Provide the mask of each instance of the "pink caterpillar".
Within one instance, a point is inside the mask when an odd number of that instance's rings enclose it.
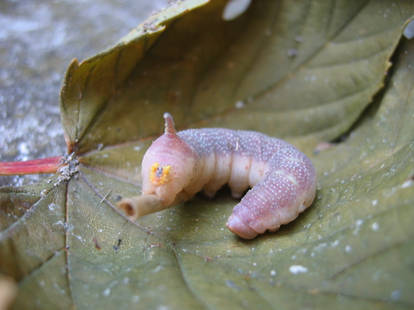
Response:
[[[145,154],[142,163],[142,172],[143,187],[141,196],[122,199],[118,205],[133,221],[143,215],[167,208],[179,202],[186,201],[203,189],[207,196],[213,197],[218,189],[228,182],[234,198],[240,198],[248,188],[252,187],[235,207],[227,223],[227,227],[234,233],[245,239],[251,239],[267,230],[275,231],[282,225],[292,221],[313,202],[316,190],[316,179],[315,170],[309,158],[288,143],[256,132],[214,128],[192,129],[176,132],[172,116],[168,113],[164,113],[165,131],[163,135],[154,141]]]

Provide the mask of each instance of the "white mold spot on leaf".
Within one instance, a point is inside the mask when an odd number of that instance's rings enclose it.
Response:
[[[296,274],[305,273],[309,270],[307,268],[301,265],[292,265],[293,266],[290,266],[289,270],[292,274]]]
[[[373,231],[378,231],[379,229],[379,224],[376,222],[374,222],[371,227]]]
[[[245,104],[244,101],[239,100],[239,101],[236,102],[235,106],[238,110],[239,109],[243,108]]]
[[[414,183],[414,181],[410,179],[410,180],[405,181],[401,186],[401,188],[407,188],[413,185]]]
[[[52,203],[48,205],[48,209],[51,211],[55,211],[58,206],[54,203]]]
[[[109,288],[107,288],[102,292],[103,296],[109,296],[111,292],[111,289]]]

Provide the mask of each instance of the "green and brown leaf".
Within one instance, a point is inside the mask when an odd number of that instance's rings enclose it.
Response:
[[[0,189],[0,272],[14,278],[20,286],[14,308],[43,309],[55,308],[152,309],[218,309],[261,308],[408,309],[414,306],[414,225],[414,98],[414,42],[401,40],[402,30],[414,13],[414,3],[407,1],[321,1],[254,1],[243,15],[232,21],[223,20],[222,13],[227,1],[191,0],[180,2],[153,16],[122,39],[116,46],[81,63],[74,61],[69,67],[61,94],[61,114],[69,152],[74,152],[71,171],[32,186]],[[173,114],[180,129],[209,126],[256,130],[287,139],[309,154],[317,167],[319,181],[317,198],[312,207],[295,221],[274,234],[267,234],[248,242],[238,239],[225,228],[225,222],[236,202],[224,191],[212,201],[200,196],[187,203],[144,218],[136,223],[129,222],[112,207],[119,198],[136,195],[140,190],[140,163],[145,150],[162,129],[162,114],[165,110]],[[312,152],[318,144],[334,140],[343,135],[344,139],[318,152]]]

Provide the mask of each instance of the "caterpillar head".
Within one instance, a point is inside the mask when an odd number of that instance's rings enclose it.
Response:
[[[164,113],[165,125],[165,130],[164,134],[154,141],[143,157],[142,165],[143,195],[151,194],[155,195],[162,200],[163,205],[169,205],[173,203],[176,197],[191,181],[194,175],[197,161],[197,155],[189,145],[178,136],[174,127],[174,122],[172,116],[168,113]]]

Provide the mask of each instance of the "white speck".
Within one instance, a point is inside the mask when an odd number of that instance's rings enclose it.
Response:
[[[133,148],[135,151],[138,151],[142,148],[140,146],[136,146]]]
[[[331,243],[332,248],[333,247],[337,247],[335,246],[339,245],[339,240],[335,240],[335,241]]]
[[[58,221],[51,226],[61,226],[65,228],[66,225],[65,224],[62,220],[60,220]]]
[[[72,233],[72,237],[73,236],[77,239],[82,243],[86,242],[85,241],[80,235],[77,235]]]
[[[48,209],[51,211],[54,211],[56,209],[57,205],[54,203],[52,203],[48,205]]]
[[[29,159],[27,158],[29,157],[25,156],[29,154],[29,151],[27,143],[23,142],[22,142],[18,144],[18,149],[20,153],[21,154],[23,155],[22,158],[23,161]]]
[[[98,229],[98,232],[102,233],[103,231],[103,229]]]
[[[170,309],[166,306],[162,305],[157,308],[159,310],[166,310]]]
[[[277,274],[275,270],[271,270],[270,273],[271,276],[276,276],[276,274]]]
[[[373,206],[376,206],[378,204],[378,200],[373,200],[372,203]]]
[[[346,245],[345,250],[345,252],[350,253],[352,251],[352,247],[350,245]]]
[[[106,288],[103,292],[102,294],[105,296],[109,296],[111,292],[111,289],[110,288]]]
[[[132,301],[135,303],[138,303],[140,299],[140,296],[136,295],[132,297]]]
[[[293,274],[305,273],[309,270],[305,267],[300,265],[292,265],[291,267],[290,265],[289,271]]]
[[[413,185],[414,183],[414,181],[410,179],[410,180],[405,181],[401,186],[401,188],[407,188]]]
[[[398,300],[400,298],[401,294],[402,293],[398,290],[393,290],[395,291],[392,291],[391,295],[391,299],[396,300]]]
[[[255,262],[254,261],[252,265],[255,266],[258,264]]]
[[[374,222],[371,227],[372,227],[373,232],[374,231],[378,231],[379,229],[379,224],[376,222]]]
[[[156,273],[163,269],[164,268],[160,265],[159,265],[155,268],[154,268],[153,272]]]
[[[124,285],[125,284],[128,284],[129,282],[129,278],[127,277],[126,276],[123,280]]]
[[[45,285],[45,283],[42,279],[40,282],[39,280],[39,285],[42,287],[46,286]]]
[[[235,106],[238,110],[239,109],[243,108],[245,104],[244,101],[239,100],[239,101],[236,102]]]
[[[355,226],[355,230],[353,232],[354,235],[358,234],[361,226],[362,225],[364,221],[362,219],[358,219],[357,221],[356,219]]]

